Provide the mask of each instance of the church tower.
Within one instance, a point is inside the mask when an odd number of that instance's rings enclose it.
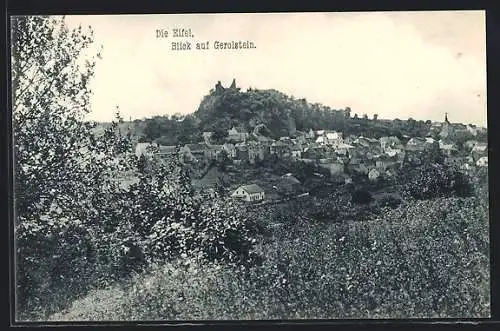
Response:
[[[450,138],[453,134],[453,132],[452,128],[448,119],[447,113],[445,113],[445,120],[442,126],[440,134],[439,134],[442,139]]]

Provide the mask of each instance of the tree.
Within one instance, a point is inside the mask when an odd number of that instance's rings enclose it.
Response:
[[[373,197],[372,196],[368,191],[361,190],[357,190],[351,193],[351,200],[353,203],[360,204],[368,204],[373,201]]]
[[[89,111],[90,83],[96,57],[89,59],[86,52],[92,43],[92,34],[79,29],[71,31],[66,27],[64,18],[42,17],[17,17],[12,23],[12,63],[14,154],[15,158],[16,260],[16,307],[17,319],[46,318],[51,309],[60,309],[68,306],[72,300],[94,287],[106,285],[143,269],[145,263],[179,258],[183,254],[199,255],[207,259],[216,259],[233,263],[252,263],[254,240],[250,230],[252,222],[240,212],[240,208],[219,197],[208,194],[195,195],[186,169],[176,160],[153,159],[146,165],[149,171],[145,171],[144,159],[138,159],[133,152],[130,132],[122,133],[119,128],[121,116],[117,109],[116,119],[99,134],[93,131],[95,125],[83,119]]]
[[[107,180],[104,168],[98,169],[106,160],[95,160],[92,154],[100,140],[91,131],[94,125],[83,120],[89,111],[90,79],[93,75],[96,56],[80,61],[93,41],[91,31],[84,33],[81,28],[71,31],[66,26],[63,18],[37,17],[17,17],[12,20],[12,92],[15,174],[16,241],[18,246],[17,275],[18,307],[22,310],[28,306],[39,307],[44,294],[40,285],[59,273],[62,277],[66,271],[59,267],[69,266],[61,261],[75,252],[74,237],[84,242],[90,235],[84,225],[73,221],[91,219],[90,214],[94,211],[87,207],[91,193],[96,187],[96,181]],[[109,149],[119,149],[120,142],[108,145]],[[65,285],[69,289],[75,284],[68,279]],[[81,263],[75,263],[72,268],[79,270]],[[83,242],[79,248],[85,253],[86,246]]]
[[[424,164],[426,165],[414,169],[405,175],[406,178],[404,188],[405,192],[417,200],[423,200],[454,195],[464,197],[472,194],[472,188],[466,176],[458,170],[436,163],[434,164]]]
[[[441,150],[437,141],[434,141],[429,149],[423,154],[422,161],[425,163],[431,163],[443,164],[444,162],[444,155]]]
[[[78,158],[84,156],[78,149],[89,143],[88,134],[91,124],[82,121],[83,116],[89,111],[88,107],[90,91],[88,83],[93,73],[95,59],[86,62],[83,67],[76,64],[81,54],[92,43],[92,37],[82,34],[80,29],[76,32],[69,32],[62,19],[42,17],[20,17],[13,20],[12,29],[13,38],[12,55],[13,125],[15,139],[16,179],[18,193],[16,210],[21,219],[31,212],[35,202],[40,200],[43,191],[47,200],[54,196],[51,192],[65,183],[70,178],[56,178],[67,176],[77,179],[80,172],[76,171]]]
[[[228,131],[221,128],[217,128],[212,132],[214,132],[212,136],[213,140],[219,143],[223,142],[226,137],[228,137]]]

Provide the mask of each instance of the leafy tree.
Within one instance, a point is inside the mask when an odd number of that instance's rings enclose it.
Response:
[[[413,170],[406,174],[406,183],[404,186],[405,193],[418,200],[424,200],[434,198],[452,196],[469,196],[472,192],[472,188],[466,176],[458,170],[436,163],[434,164],[426,164]]]
[[[212,134],[212,139],[217,142],[220,143],[224,141],[224,138],[228,137],[228,131],[220,128],[216,128],[218,129],[215,129],[213,135]]]
[[[59,286],[69,292],[79,291],[84,279],[94,272],[85,265],[96,258],[96,251],[92,244],[92,223],[96,218],[96,191],[110,189],[110,170],[119,166],[106,155],[119,152],[127,147],[122,135],[110,143],[102,142],[109,137],[110,131],[106,129],[102,137],[95,136],[92,131],[94,124],[82,120],[89,111],[90,79],[93,74],[96,57],[89,58],[85,52],[92,43],[92,32],[84,33],[81,28],[71,31],[65,25],[64,18],[38,17],[17,17],[12,20],[12,82],[15,173],[16,244],[18,248],[17,275],[18,312],[28,309],[34,311],[44,305],[43,299],[56,294],[50,292]],[[49,282],[49,287],[43,288]]]
[[[217,160],[217,165],[219,170],[222,171],[226,171],[228,164],[229,166],[232,162],[226,150],[222,150],[218,156],[216,162]]]
[[[183,254],[235,263],[252,263],[254,254],[252,248],[255,241],[250,232],[252,221],[241,214],[241,208],[217,196],[197,195],[191,186],[187,171],[175,160],[151,159],[149,165],[150,171],[143,171],[145,162],[134,155],[130,131],[122,133],[119,128],[120,115],[99,134],[93,132],[95,125],[83,119],[89,111],[90,88],[88,84],[93,74],[95,58],[89,58],[86,52],[92,43],[92,34],[81,29],[70,31],[66,26],[63,18],[38,17],[20,17],[13,20],[12,78],[13,90],[13,120],[15,167],[16,251],[17,319],[46,318],[45,314],[69,305],[71,300],[95,286],[103,286],[127,276],[133,271],[141,271],[147,262],[182,258]]]
[[[422,161],[425,163],[431,163],[443,164],[444,162],[444,155],[439,146],[439,143],[436,141],[434,141],[431,146],[427,151],[423,153]]]
[[[372,195],[367,191],[361,190],[355,190],[351,195],[351,199],[353,203],[360,204],[369,204],[373,199]]]

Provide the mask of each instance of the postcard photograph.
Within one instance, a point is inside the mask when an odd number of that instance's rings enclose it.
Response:
[[[490,275],[485,11],[422,11],[418,12],[374,12],[18,16],[10,18],[14,195],[14,248],[15,318],[17,322],[87,321],[134,321],[422,319],[490,318]]]

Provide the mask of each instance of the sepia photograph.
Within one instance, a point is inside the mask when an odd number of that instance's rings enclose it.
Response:
[[[14,195],[13,209],[15,316],[16,322],[187,321],[409,319],[473,319],[490,317],[490,255],[485,10],[435,11],[351,12],[10,16],[10,42]]]

